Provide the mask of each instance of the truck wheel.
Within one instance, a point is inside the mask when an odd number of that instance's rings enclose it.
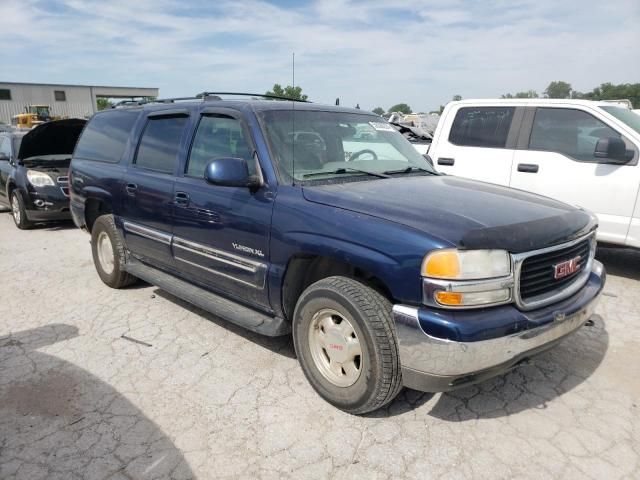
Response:
[[[118,289],[129,285],[135,282],[136,278],[129,274],[124,270],[125,258],[125,251],[124,244],[116,227],[112,215],[102,215],[94,223],[91,234],[92,236],[91,240],[93,261],[97,272],[103,282],[110,287]]]
[[[33,225],[33,223],[27,219],[26,213],[23,199],[21,194],[15,189],[11,194],[11,205],[12,215],[15,223],[18,228],[24,230],[31,228]]]
[[[304,373],[311,385],[325,400],[344,411],[354,414],[362,414],[378,409],[393,400],[402,387],[401,369],[394,323],[391,315],[392,307],[389,301],[377,291],[353,279],[337,276],[323,279],[311,285],[302,293],[295,308],[293,324],[293,335],[295,350]]]

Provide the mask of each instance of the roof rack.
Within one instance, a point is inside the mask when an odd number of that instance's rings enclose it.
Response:
[[[235,92],[209,92],[205,91],[197,95],[198,98],[214,97],[220,95],[241,96],[245,96],[274,99],[276,100],[293,101],[303,103],[312,103],[307,100],[298,99],[282,96],[273,95],[267,94],[245,93]]]
[[[235,96],[245,96],[287,101],[292,101],[304,103],[312,103],[306,100],[296,99],[280,96],[264,94],[233,92],[210,92],[206,91],[190,97],[179,97],[159,99],[149,100],[141,100],[128,105],[140,105],[158,103],[174,103],[178,101],[199,100],[221,100],[220,95]]]

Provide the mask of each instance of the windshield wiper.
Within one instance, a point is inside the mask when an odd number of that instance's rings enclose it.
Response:
[[[350,167],[345,167],[330,171],[321,171],[309,173],[303,175],[304,178],[308,178],[314,176],[327,175],[340,174],[344,174],[348,173],[353,172],[361,173],[381,178],[391,178],[387,174],[388,172],[381,173],[368,171]]]
[[[420,171],[435,175],[437,175],[437,173],[430,170],[415,166],[410,166],[404,169],[384,171],[383,173],[388,175],[404,173],[410,173],[413,171]]]

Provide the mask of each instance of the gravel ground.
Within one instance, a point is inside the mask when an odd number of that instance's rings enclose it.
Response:
[[[340,412],[319,398],[304,379],[289,338],[269,339],[241,330],[146,284],[115,292],[102,284],[93,268],[88,235],[67,224],[19,232],[8,214],[2,213],[0,225],[0,479],[8,479],[269,478],[532,478],[593,479],[640,478],[640,252],[603,250],[598,254],[609,270],[608,282],[592,326],[587,326],[553,350],[502,377],[448,394],[426,394],[405,390],[388,408],[360,418]]]

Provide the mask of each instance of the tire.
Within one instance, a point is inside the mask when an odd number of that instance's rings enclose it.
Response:
[[[22,196],[18,190],[14,190],[11,194],[10,200],[11,204],[12,216],[15,224],[19,229],[24,230],[30,229],[34,226],[33,222],[29,221],[26,215],[26,211],[24,203]]]
[[[134,283],[137,279],[124,270],[126,256],[124,244],[114,222],[113,215],[102,215],[94,222],[91,234],[91,238],[92,254],[95,268],[102,281],[111,288],[119,289],[125,287]]]
[[[304,373],[309,382],[321,397],[338,408],[352,414],[362,414],[373,411],[391,402],[402,388],[401,369],[391,303],[377,291],[354,279],[338,276],[333,276],[321,280],[308,287],[301,295],[296,305],[292,327],[295,351]]]

